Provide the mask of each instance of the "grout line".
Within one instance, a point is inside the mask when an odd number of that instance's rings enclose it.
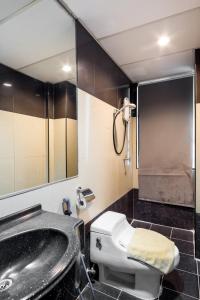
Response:
[[[117,298],[117,300],[119,300],[122,293],[122,290],[120,290],[120,292]]]
[[[176,270],[186,273],[194,275],[198,276],[197,275],[199,274],[191,272],[177,268],[174,270]]]
[[[136,221],[144,223],[153,224],[150,222],[137,219],[134,219],[134,221]]]
[[[194,252],[194,259],[195,257],[195,253],[196,255],[195,250],[196,249],[195,242],[195,231],[193,234],[193,244],[194,250],[193,248]],[[199,296],[200,296],[200,295],[199,294]]]
[[[166,287],[163,288],[169,290],[178,294],[181,294],[185,296],[188,296],[194,299],[199,299],[195,297],[188,294],[177,291]]]
[[[179,253],[182,254],[190,256],[194,258],[194,255],[192,254],[190,254],[182,252],[179,250]]]
[[[174,228],[172,226],[169,239],[171,240],[173,231]]]
[[[106,296],[116,300],[116,298],[114,298],[114,297],[103,292],[94,288],[93,288],[95,291],[100,293]]]
[[[184,240],[182,239],[172,237],[174,238],[171,239],[176,240],[177,240],[190,243],[193,244],[193,247],[194,245],[193,241]]]
[[[198,286],[199,296],[200,298],[200,288],[199,275],[199,270],[197,261],[196,260],[197,272],[198,276],[197,274],[198,280]]]
[[[151,223],[151,224],[165,227],[176,229],[184,231],[193,232],[194,234],[194,229],[190,229],[192,230],[182,228],[176,227],[171,226],[163,225],[156,223],[145,221],[137,219],[133,219],[136,221],[138,221],[146,223]]]

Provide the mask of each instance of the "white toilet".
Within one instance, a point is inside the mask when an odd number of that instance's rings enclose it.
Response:
[[[161,285],[161,279],[163,274],[159,271],[148,265],[128,257],[127,248],[135,230],[128,222],[125,215],[109,211],[102,215],[95,221],[92,224],[90,230],[90,257],[92,262],[98,264],[99,270],[99,278],[100,282],[115,286],[140,299],[150,300],[155,299],[158,297],[162,290]],[[174,261],[174,265],[170,272],[178,265],[180,257],[178,248],[175,246]]]

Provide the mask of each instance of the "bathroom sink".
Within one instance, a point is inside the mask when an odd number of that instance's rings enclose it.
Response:
[[[7,226],[0,236],[0,300],[35,299],[39,299],[49,291],[63,275],[70,266],[75,262],[79,249],[79,245],[74,228],[75,220],[80,222],[80,220],[72,218],[61,216],[51,213],[45,212],[41,210],[40,214],[35,215],[27,219],[23,220],[14,225],[12,220],[12,227]]]

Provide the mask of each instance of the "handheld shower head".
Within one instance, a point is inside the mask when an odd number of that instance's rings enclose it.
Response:
[[[136,105],[134,103],[130,103],[129,106],[131,110],[132,110],[136,109]]]
[[[127,98],[124,98],[124,104],[122,108],[123,112],[123,117],[124,121],[128,122],[130,118],[131,114],[131,110],[135,109],[136,107],[136,105],[132,103],[129,102],[131,101]]]

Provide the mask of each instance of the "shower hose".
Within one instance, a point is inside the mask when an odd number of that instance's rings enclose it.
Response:
[[[121,154],[123,151],[125,144],[126,136],[127,122],[125,121],[123,121],[124,127],[124,132],[122,146],[120,150],[117,149],[117,135],[116,122],[117,118],[121,112],[122,111],[118,111],[114,116],[113,121],[113,144],[115,152],[117,155],[121,155]]]
[[[89,276],[87,270],[84,259],[84,254],[83,256],[82,252],[80,256],[83,267],[88,281],[92,295],[92,299],[95,300],[94,290]],[[79,291],[79,295],[81,300],[85,300],[84,299],[81,293],[80,289],[77,291]]]

